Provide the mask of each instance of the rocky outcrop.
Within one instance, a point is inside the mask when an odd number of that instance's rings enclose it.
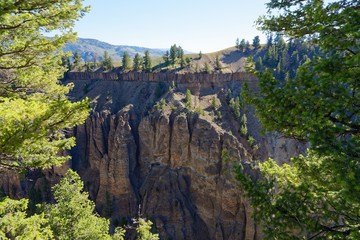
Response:
[[[181,239],[254,239],[259,238],[257,228],[252,219],[250,208],[242,196],[241,190],[233,180],[230,165],[222,160],[222,150],[226,149],[242,159],[251,159],[246,150],[232,135],[221,130],[217,126],[194,113],[176,112],[169,114],[157,112],[142,119],[136,131],[133,130],[132,106],[128,106],[118,113],[112,116],[109,112],[95,113],[88,119],[84,125],[77,128],[76,133],[78,143],[73,152],[73,167],[79,171],[92,198],[96,199],[97,207],[105,215],[110,203],[112,207],[110,215],[114,218],[119,220],[135,216],[138,210],[144,216],[150,217],[155,223],[162,238]]]
[[[82,80],[88,81],[91,80],[101,80],[112,81],[116,80],[121,81],[136,81],[169,82],[173,81],[177,83],[187,83],[198,82],[203,84],[210,83],[218,83],[223,82],[236,81],[253,82],[257,80],[255,75],[245,72],[223,73],[214,74],[200,73],[186,73],[182,74],[169,72],[159,73],[152,73],[131,71],[126,73],[106,72],[67,72],[64,77],[67,81]]]
[[[252,220],[249,208],[243,198],[240,190],[229,174],[231,170],[227,163],[222,160],[222,150],[227,149],[246,159],[247,151],[238,143],[234,137],[217,129],[214,125],[195,114],[174,114],[170,116],[160,115],[148,117],[141,122],[139,127],[140,147],[140,165],[142,181],[140,191],[140,195],[144,213],[151,215],[155,221],[163,236],[170,236],[176,239],[252,239],[256,238],[256,227]]]
[[[96,208],[101,214],[111,218],[113,225],[125,224],[139,213],[153,221],[162,239],[261,239],[261,229],[253,222],[252,211],[233,175],[232,164],[236,162],[248,167],[252,160],[264,160],[272,156],[277,162],[284,162],[304,149],[299,144],[272,133],[264,136],[260,134],[261,127],[254,115],[254,109],[247,107],[241,110],[243,115],[246,111],[248,132],[256,141],[258,149],[255,151],[245,136],[240,133],[240,121],[234,117],[228,104],[227,91],[231,90],[233,97],[238,96],[244,82],[248,83],[250,88],[257,89],[254,80],[231,79],[236,75],[225,75],[221,77],[215,75],[179,76],[162,81],[115,81],[115,77],[109,81],[80,79],[74,81],[75,85],[70,98],[77,100],[87,96],[93,99],[93,111],[84,124],[75,128],[73,134],[77,140],[77,146],[71,150],[72,161],[61,168],[55,168],[38,174],[25,181],[18,177],[9,180],[1,179],[0,183],[3,187],[5,193],[16,197],[28,194],[31,189],[41,189],[46,184],[50,187],[70,167],[78,171],[91,198],[96,201]],[[192,94],[193,109],[187,110],[184,106],[185,93],[188,88]],[[234,162],[222,157],[226,153]],[[46,190],[41,190],[42,198],[46,195]],[[213,98],[218,106],[214,111]],[[175,89],[170,88],[174,79]],[[252,171],[251,168],[245,167],[246,171]],[[159,101],[159,107],[153,107]],[[256,172],[248,172],[254,176]],[[165,106],[160,106],[161,100]],[[218,115],[222,116],[220,121]]]
[[[114,115],[112,115],[108,112],[94,113],[91,117],[87,119],[84,125],[78,126],[75,130],[75,135],[77,138],[77,147],[72,150],[72,165],[74,169],[79,171],[85,184],[86,190],[89,191],[91,198],[95,200],[99,210],[107,215],[136,216],[137,204],[136,190],[131,182],[134,177],[134,173],[136,166],[136,162],[137,146],[129,124],[129,120],[132,106],[131,105]]]

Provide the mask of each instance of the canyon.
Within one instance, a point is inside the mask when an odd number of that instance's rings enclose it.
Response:
[[[270,157],[282,164],[305,150],[305,146],[294,140],[284,138],[276,133],[262,133],[260,124],[256,117],[254,108],[243,103],[240,116],[246,115],[246,134],[240,129],[245,124],[235,117],[229,104],[229,99],[239,97],[245,83],[253,90],[257,90],[257,78],[249,73],[240,72],[224,74],[188,74],[131,72],[122,74],[112,73],[80,73],[70,72],[65,77],[62,84],[73,84],[73,89],[69,96],[72,100],[78,100],[88,97],[92,100],[92,111],[85,123],[69,131],[69,135],[76,137],[76,145],[69,153],[72,159],[63,166],[41,172],[35,171],[24,176],[9,175],[0,179],[0,184],[4,192],[12,197],[20,197],[29,195],[31,190],[36,191],[44,199],[48,198],[50,186],[57,182],[68,168],[72,168],[79,173],[92,200],[96,202],[97,211],[102,215],[111,218],[112,226],[125,225],[134,217],[139,216],[152,220],[161,239],[262,239],[261,228],[254,222],[250,205],[234,176],[233,166],[241,165],[243,170],[256,178],[257,174],[251,166],[254,161],[264,161]],[[186,103],[186,91],[191,93],[190,107]],[[255,140],[249,142],[249,135]]]

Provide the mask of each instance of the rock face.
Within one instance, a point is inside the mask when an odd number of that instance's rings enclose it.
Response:
[[[221,155],[223,149],[230,149],[242,156],[246,155],[246,151],[231,135],[217,131],[211,123],[193,115],[174,114],[170,116],[160,115],[146,117],[139,125],[140,148],[140,177],[141,181],[140,196],[144,211],[148,214],[152,215],[159,229],[163,229],[162,236],[171,236],[175,239],[252,239],[256,238],[256,228],[251,218],[249,211],[241,196],[241,191],[226,173],[231,170],[223,161]]]
[[[78,141],[77,147],[73,151],[73,167],[79,171],[92,198],[96,200],[98,210],[104,213],[111,203],[112,209],[110,215],[116,219],[126,218],[137,215],[138,210],[144,216],[150,217],[155,223],[162,238],[181,239],[254,239],[258,238],[257,228],[251,219],[251,210],[246,202],[242,197],[241,191],[232,178],[230,165],[222,160],[222,150],[226,149],[241,158],[246,159],[251,158],[244,147],[231,135],[216,128],[214,124],[192,113],[176,113],[168,114],[157,112],[140,120],[137,131],[131,128],[135,125],[131,122],[134,114],[132,106],[128,106],[115,115],[105,112],[93,114],[84,124],[76,129],[76,134]]]
[[[79,171],[83,179],[85,185],[91,196],[100,207],[100,211],[104,211],[104,207],[108,208],[111,206],[121,206],[117,211],[125,215],[130,216],[136,213],[137,205],[136,196],[131,181],[131,177],[136,166],[136,156],[137,148],[129,123],[129,112],[126,108],[115,115],[112,115],[108,112],[96,113],[86,120],[85,124],[76,128],[75,133],[78,142],[77,147],[72,150],[73,160],[72,165],[74,169]]]
[[[235,119],[227,102],[226,90],[231,89],[235,98],[243,86],[241,81],[223,81],[215,85],[194,82],[184,83],[177,83],[175,90],[168,91],[172,81],[162,82],[91,80],[74,80],[75,86],[71,96],[74,100],[88,96],[94,100],[94,110],[84,124],[75,128],[72,133],[77,139],[77,145],[70,152],[72,159],[66,167],[48,170],[35,179],[32,188],[39,188],[43,181],[53,183],[70,167],[78,171],[91,198],[96,201],[97,212],[112,219],[112,225],[126,224],[131,218],[140,215],[150,219],[155,223],[157,231],[162,239],[261,239],[261,229],[252,220],[252,210],[234,178],[232,170],[232,163],[223,157],[224,153],[237,163],[246,164],[254,160],[264,160],[271,156],[281,163],[303,150],[297,143],[282,138],[274,134],[260,135],[260,125],[254,116],[251,108],[241,109],[242,114],[247,113],[249,134],[254,137],[260,148],[256,151],[252,148],[246,137],[241,135],[239,119]],[[9,180],[3,179],[0,182],[5,192],[16,197],[16,192],[30,192],[18,178]],[[185,89],[191,89],[193,110],[184,109]],[[161,97],[165,103],[161,106]]]

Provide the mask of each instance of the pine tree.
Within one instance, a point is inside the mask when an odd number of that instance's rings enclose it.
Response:
[[[186,64],[186,60],[185,60],[183,55],[180,59],[180,67],[183,68],[184,68],[184,67]]]
[[[147,72],[151,72],[152,68],[152,64],[149,51],[147,50],[146,50],[144,55],[143,62],[143,69]]]
[[[139,53],[136,53],[133,60],[133,67],[134,71],[140,71],[142,66],[142,58],[141,58]]]
[[[263,69],[263,64],[261,56],[260,58],[259,56],[255,63],[255,70],[258,71],[262,71]]]
[[[130,60],[131,62],[129,55],[127,51],[125,51],[122,59],[122,67],[123,71],[126,71],[131,69],[131,64]]]
[[[81,69],[82,59],[78,51],[75,51],[75,52],[73,56],[73,70],[77,70],[80,71]]]
[[[219,56],[216,56],[215,63],[215,69],[219,71],[221,71],[222,67],[222,65],[220,61]]]
[[[193,106],[192,105],[191,91],[188,89],[187,88],[185,99],[185,107],[189,110],[191,110]]]
[[[307,38],[305,42],[294,40],[291,45],[293,62],[297,57],[301,59],[316,50],[309,45],[317,44],[323,54],[315,58],[307,57],[295,76],[283,81],[275,78],[269,69],[258,75],[260,90],[246,96],[247,100],[255,105],[261,122],[267,131],[277,131],[283,135],[309,143],[309,148],[306,154],[291,159],[291,163],[278,165],[273,159],[257,165],[261,178],[255,181],[250,176],[246,177],[239,167],[237,176],[248,195],[255,210],[255,216],[262,226],[266,226],[263,230],[266,239],[360,239],[359,201],[360,191],[358,185],[360,177],[360,121],[359,110],[360,102],[358,84],[360,73],[359,61],[360,39],[360,24],[353,19],[359,19],[359,1],[319,1],[315,0],[303,1],[290,1],[272,0],[268,5],[269,9],[280,14],[264,17],[258,21],[263,31],[281,32],[294,39]],[[281,39],[276,39],[278,46]]]
[[[260,48],[260,37],[259,36],[255,36],[253,40],[253,44],[252,44],[255,50],[258,50],[256,49]]]
[[[61,59],[61,64],[64,68],[65,66],[66,72],[70,71],[72,67],[71,63],[70,58],[69,56],[62,56]]]
[[[97,67],[97,54],[95,53],[93,53],[93,69],[94,71]]]
[[[113,63],[111,56],[110,57],[107,51],[104,51],[103,55],[103,59],[101,63],[101,66],[106,70],[112,70],[114,68]]]
[[[71,86],[59,85],[58,81],[63,75],[65,68],[60,65],[62,57],[66,56],[61,50],[66,42],[76,39],[72,30],[74,22],[88,9],[83,7],[81,1],[58,0],[56,4],[43,0],[37,1],[1,1],[0,14],[0,89],[0,169],[8,168],[23,171],[29,168],[45,168],[55,165],[60,165],[69,158],[57,155],[60,150],[68,149],[75,144],[74,138],[67,138],[62,129],[72,127],[83,122],[88,115],[88,99],[81,102],[70,102],[66,96]],[[62,29],[56,36],[49,38],[42,35],[43,32],[56,30]]]
[[[247,137],[248,135],[247,121],[247,117],[245,113],[242,116],[241,120],[241,124],[240,131],[243,136]]]
[[[178,47],[177,48],[177,52],[176,56],[179,60],[180,64],[180,66],[182,69],[185,65],[184,52],[181,46],[180,46]]]
[[[235,47],[239,49],[240,47],[240,41],[238,37],[236,40]]]
[[[190,66],[191,61],[192,63],[192,58],[188,57],[186,57],[185,60],[186,65],[189,66]]]
[[[179,59],[183,58],[184,54],[184,52],[181,46],[180,45],[177,49],[177,58]]]
[[[239,50],[242,52],[244,52],[246,48],[246,43],[245,39],[242,39],[239,45]]]
[[[176,63],[177,55],[177,48],[176,44],[175,44],[171,46],[170,51],[170,61],[172,66],[174,67]]]
[[[79,176],[71,170],[68,170],[64,178],[58,184],[53,187],[55,204],[48,204],[45,211],[46,213],[46,217],[49,221],[49,225],[54,235],[58,239],[112,239],[108,233],[109,225],[109,220],[99,217],[94,214],[95,204],[88,198],[88,194],[83,191],[83,184]]]
[[[140,240],[158,240],[160,239],[158,235],[159,234],[155,234],[151,233],[151,227],[153,223],[149,220],[147,221],[144,219],[140,218],[136,221],[138,225],[136,229],[137,235],[137,239]]]
[[[166,52],[163,57],[164,62],[166,67],[168,67],[170,64],[170,56],[169,51],[166,51]]]
[[[245,52],[249,52],[251,50],[249,41],[246,41],[245,46]]]

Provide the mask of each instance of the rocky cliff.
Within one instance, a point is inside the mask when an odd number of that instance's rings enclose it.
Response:
[[[93,111],[84,124],[74,129],[73,134],[77,139],[77,146],[71,151],[72,161],[62,168],[50,170],[35,178],[32,188],[39,189],[42,181],[53,183],[69,166],[79,172],[92,199],[96,201],[97,209],[100,213],[112,219],[113,225],[125,224],[139,214],[152,220],[162,239],[261,239],[261,229],[255,225],[252,216],[252,210],[242,193],[241,188],[234,179],[232,169],[233,164],[242,164],[247,171],[251,171],[247,166],[254,160],[263,160],[269,157],[282,161],[302,151],[301,145],[272,134],[260,135],[260,125],[253,114],[253,109],[247,105],[241,110],[241,114],[247,114],[247,137],[240,131],[241,123],[233,114],[229,105],[229,88],[232,96],[237,96],[246,80],[255,89],[254,79],[232,79],[228,76],[221,78],[212,76],[211,82],[194,78],[184,81],[178,78],[171,81],[98,80],[93,78],[80,79],[76,76],[64,83],[75,82],[70,98],[79,99],[87,96],[93,99]],[[5,192],[10,193],[15,188],[29,191],[28,182],[20,184],[11,184],[6,180],[1,180]],[[185,93],[188,88],[191,92],[191,106],[185,104],[186,100]],[[249,136],[255,138],[256,144],[249,142]]]

